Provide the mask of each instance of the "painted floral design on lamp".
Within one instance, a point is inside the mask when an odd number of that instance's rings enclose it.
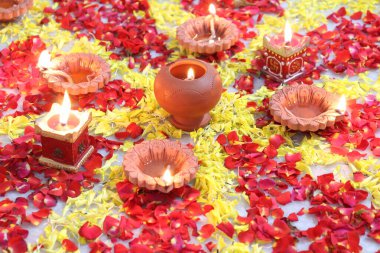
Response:
[[[307,36],[303,36],[298,34],[293,34],[291,28],[290,24],[286,22],[284,33],[271,36],[265,35],[263,39],[265,66],[264,64],[263,71],[267,76],[276,81],[286,83],[299,77],[304,74],[304,57],[306,54],[306,50],[311,39]]]

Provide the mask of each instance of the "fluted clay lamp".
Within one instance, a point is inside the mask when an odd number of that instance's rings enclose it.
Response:
[[[110,67],[107,62],[100,57],[94,54],[84,53],[75,53],[59,56],[50,61],[50,54],[46,51],[41,53],[38,65],[44,77],[47,81],[50,88],[57,92],[64,92],[66,89],[70,95],[76,95],[85,94],[95,92],[99,89],[104,87],[104,86],[110,79]]]
[[[197,159],[189,148],[177,141],[161,140],[153,140],[151,141],[146,141],[136,145],[125,154],[123,164],[126,175],[129,181],[138,186],[150,190],[157,190],[165,193],[169,192],[175,188],[179,188],[189,183],[194,178],[199,166]]]
[[[65,92],[64,99],[62,105],[54,103],[49,113],[37,119],[35,125],[35,129],[36,133],[41,135],[42,155],[39,159],[40,163],[53,168],[62,169],[72,172],[78,171],[80,167],[92,153],[94,149],[90,144],[88,133],[88,126],[91,121],[91,114],[88,112],[81,112],[70,109],[70,100],[67,92]]]
[[[4,22],[13,20],[26,13],[33,5],[33,0],[0,0],[0,22]]]
[[[304,74],[304,57],[306,54],[306,50],[311,39],[307,36],[303,36],[298,34],[292,34],[291,28],[288,21],[285,26],[284,34],[278,34],[271,36],[265,35],[263,40],[265,65],[263,67],[263,71],[267,76],[276,81],[285,83],[300,77]]]
[[[196,18],[188,20],[177,28],[177,39],[182,47],[192,52],[203,54],[213,54],[220,51],[227,50],[237,42],[239,38],[239,31],[236,25],[229,21],[216,15],[215,5],[211,4],[209,10],[211,15]]]
[[[155,97],[162,108],[171,114],[170,121],[176,127],[185,131],[192,131],[207,125],[211,118],[209,112],[218,102],[221,96],[222,90],[222,85],[220,76],[213,66],[203,61],[195,59],[180,59],[161,68],[155,79],[154,88]]]
[[[322,88],[317,87],[313,85],[297,85],[295,86],[288,86],[278,90],[276,92],[270,99],[269,108],[272,115],[275,121],[290,128],[290,129],[302,131],[317,131],[334,125],[335,122],[341,120],[344,116],[346,109],[346,101],[344,96],[340,98],[336,95],[328,92]]]

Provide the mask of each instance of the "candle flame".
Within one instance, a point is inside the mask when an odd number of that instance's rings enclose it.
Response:
[[[38,62],[37,66],[40,68],[47,68],[51,67],[51,56],[48,50],[45,50],[41,52]]]
[[[172,176],[170,170],[170,166],[169,164],[166,168],[165,172],[162,177],[162,179],[167,185],[171,184],[173,179],[172,180]]]
[[[69,96],[66,89],[64,96],[62,104],[60,108],[59,120],[62,125],[66,125],[68,121],[70,113],[71,108],[71,104]]]
[[[209,7],[209,9],[208,9],[210,13],[210,14],[215,15],[216,13],[216,9],[214,4],[210,4]]]
[[[194,70],[193,68],[189,68],[188,73],[187,71],[187,76],[186,80],[194,80],[195,79],[195,75]]]
[[[291,42],[292,38],[292,30],[290,24],[286,21],[284,32],[284,39],[286,43]]]
[[[341,96],[336,108],[336,110],[340,112],[341,114],[345,113],[347,105],[346,98],[344,95],[342,96]]]

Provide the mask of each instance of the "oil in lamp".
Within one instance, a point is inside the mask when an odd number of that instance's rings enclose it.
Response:
[[[88,126],[91,121],[91,113],[84,111],[83,113],[76,110],[71,110],[71,104],[69,96],[66,90],[62,104],[54,103],[51,108],[50,112],[36,120],[35,127],[36,133],[41,135],[42,155],[39,160],[40,163],[54,168],[67,170],[68,171],[76,172],[89,156],[90,156],[94,149],[90,144],[88,133]]]
[[[298,34],[293,34],[290,26],[288,22],[286,22],[284,34],[277,34],[273,36],[265,35],[263,39],[264,55],[265,64],[263,68],[263,72],[276,81],[285,83],[300,77],[304,72],[304,56],[306,56],[306,50],[311,39],[307,36],[303,36]]]

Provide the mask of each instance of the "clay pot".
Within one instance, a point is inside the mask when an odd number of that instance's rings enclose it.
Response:
[[[0,22],[9,21],[14,19],[26,13],[33,5],[33,0],[0,0]]]
[[[104,86],[110,79],[110,67],[107,62],[100,57],[94,54],[84,53],[74,53],[65,55],[54,58],[52,61],[52,66],[47,70],[45,70],[43,76],[48,82],[48,86],[56,92],[63,92],[67,90],[69,94],[74,95],[85,94],[96,91]],[[64,76],[59,72],[63,72]]]
[[[270,111],[274,118],[274,120],[294,130],[307,131],[316,131],[334,125],[335,122],[342,119],[344,115],[340,112],[336,110],[339,99],[338,96],[328,92],[322,88],[311,85],[298,85],[294,86],[287,86],[282,89],[276,91],[276,92],[271,98],[269,105]]]
[[[154,88],[155,96],[159,104],[172,115],[170,119],[171,123],[178,128],[187,131],[192,131],[207,125],[211,119],[208,112],[217,104],[221,96],[222,90],[222,85],[220,76],[213,66],[200,60],[194,59],[182,59],[161,68],[155,79]],[[194,70],[195,76],[195,80],[185,80],[190,67]]]
[[[195,176],[196,172],[199,168],[197,159],[189,148],[177,141],[161,140],[154,140],[150,141],[146,141],[136,145],[125,154],[123,164],[126,175],[130,182],[140,187],[149,189],[150,190],[157,190],[166,193],[175,188],[179,188],[190,182]],[[167,181],[163,178],[166,170],[170,170],[171,180]]]
[[[213,43],[209,43],[210,31],[210,20],[211,16],[202,16],[187,21],[181,25],[177,29],[177,39],[182,47],[192,52],[203,54],[213,54],[220,51],[227,50],[237,42],[239,38],[239,31],[236,25],[232,23],[232,22],[220,17],[215,17],[215,30],[216,38]]]

